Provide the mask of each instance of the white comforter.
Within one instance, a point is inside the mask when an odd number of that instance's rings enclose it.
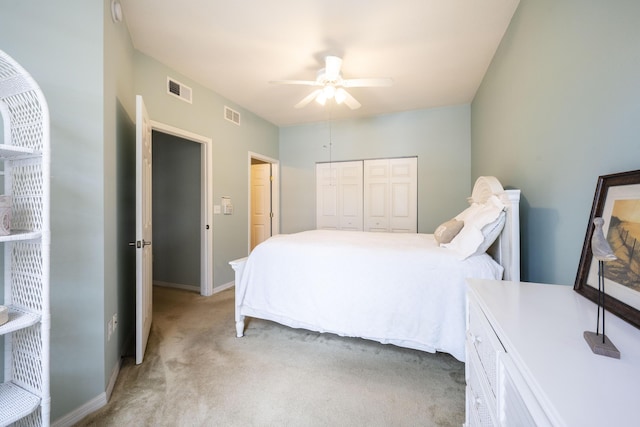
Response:
[[[236,290],[239,314],[275,321],[291,327],[364,338],[430,352],[444,351],[464,362],[466,277],[501,279],[502,267],[486,254],[461,261],[449,249],[438,247],[432,235],[313,230],[289,235],[277,235],[257,246],[248,258]]]

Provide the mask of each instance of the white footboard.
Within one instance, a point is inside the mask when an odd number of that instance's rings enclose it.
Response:
[[[246,256],[245,258],[238,259],[230,262],[229,263],[235,272],[235,317],[236,337],[243,337],[244,333],[244,321],[245,317],[240,314],[240,310],[239,308],[241,300],[239,289],[240,278],[241,278],[247,259]]]

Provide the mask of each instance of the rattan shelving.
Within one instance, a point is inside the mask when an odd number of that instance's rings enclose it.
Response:
[[[12,197],[11,234],[0,236],[0,243],[4,250],[4,303],[9,309],[9,321],[0,327],[0,334],[4,340],[4,377],[0,389],[0,426],[11,424],[22,426],[50,426],[50,387],[49,368],[50,334],[49,279],[50,230],[49,226],[50,184],[50,130],[48,106],[41,90],[36,82],[16,61],[0,50],[0,111],[3,121],[3,137],[0,141],[0,162],[3,166],[4,194]]]

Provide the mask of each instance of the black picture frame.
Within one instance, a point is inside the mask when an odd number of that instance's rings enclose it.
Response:
[[[605,221],[605,235],[618,260],[606,262],[604,267],[606,284],[605,309],[640,329],[640,257],[640,170],[599,176],[575,282],[574,291],[597,303],[598,288],[597,281],[597,261],[592,258],[591,239],[594,228],[593,219],[601,216]]]

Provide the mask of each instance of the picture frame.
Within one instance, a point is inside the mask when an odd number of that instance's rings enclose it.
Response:
[[[598,289],[598,261],[593,259],[591,240],[594,228],[593,219],[601,216],[604,220],[603,230],[608,242],[618,259],[604,263],[605,290],[605,309],[640,329],[640,170],[631,171],[599,176],[588,224],[575,283],[574,291],[597,303]]]

